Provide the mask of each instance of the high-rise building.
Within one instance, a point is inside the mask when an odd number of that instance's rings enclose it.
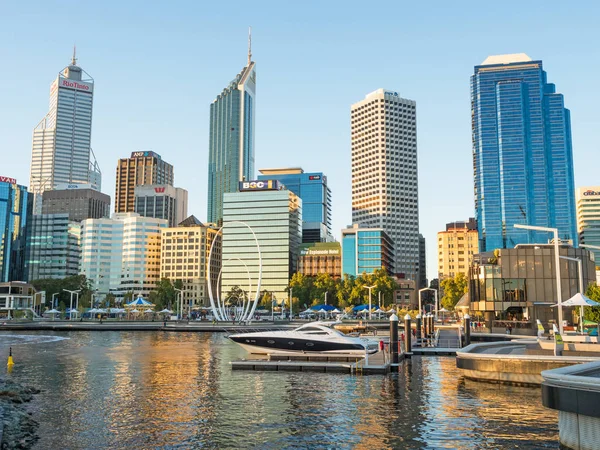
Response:
[[[477,223],[474,218],[470,218],[467,222],[455,222],[446,224],[445,231],[438,232],[437,236],[438,240],[437,244],[438,252],[438,278],[441,280],[445,278],[456,276],[459,272],[468,276],[470,266],[474,254],[479,254],[479,243],[477,227]]]
[[[87,219],[82,222],[81,239],[81,272],[91,281],[93,290],[97,290],[101,294],[113,293],[120,299],[126,292],[132,292],[146,296],[155,288],[159,280],[160,270],[161,230],[167,227],[167,220],[161,219],[142,217],[135,213],[114,214],[112,218]]]
[[[56,189],[45,191],[42,196],[42,214],[58,214],[67,213],[70,221],[80,222],[89,218],[102,218],[110,216],[110,196],[93,189],[91,184],[72,184],[57,184]]]
[[[0,175],[0,282],[19,281],[26,281],[25,265],[26,245],[26,239],[30,224],[33,204],[32,199],[25,186],[18,185],[16,179]]]
[[[134,207],[134,211],[142,216],[165,219],[169,222],[169,227],[174,227],[181,222],[187,217],[188,195],[187,190],[167,185],[142,185],[136,187],[134,192],[135,196]]]
[[[27,241],[25,268],[29,281],[48,278],[59,279],[78,274],[79,272],[81,223],[69,220],[69,214],[42,214],[32,216]]]
[[[479,250],[483,252],[501,248],[512,248],[518,244],[548,242],[549,233],[515,228],[515,224],[557,228],[561,241],[569,241],[577,247],[574,180],[570,117],[570,111],[565,108],[563,95],[556,93],[555,85],[548,82],[540,60],[533,60],[524,54],[489,56],[481,65],[475,67],[471,82],[473,157],[475,208],[479,234]]]
[[[282,187],[277,180],[267,180],[262,182],[252,181],[240,183],[238,193],[224,193],[223,220],[221,293],[224,299],[234,286],[248,291],[250,278],[255,291],[259,270],[258,251],[252,230],[256,235],[262,258],[262,278],[261,289],[273,293],[278,302],[287,299],[287,289],[291,275],[295,272],[302,235],[302,200],[292,192]],[[240,221],[251,227],[251,231]]]
[[[300,245],[297,271],[306,276],[314,277],[322,273],[328,274],[335,278],[341,278],[341,247],[339,242],[318,242],[314,243],[304,243]]]
[[[303,168],[282,168],[280,169],[260,169],[258,179],[262,181],[270,179],[276,179],[288,189],[296,194],[302,199],[303,217],[303,243],[324,242],[332,241],[331,225],[332,217],[331,206],[332,202],[331,191],[327,185],[327,178],[322,172],[304,173]]]
[[[161,156],[156,153],[148,151],[138,151],[132,153],[130,158],[123,158],[119,160],[116,173],[115,206],[115,213],[135,212],[135,190],[136,186],[147,185],[166,185],[173,186],[174,180],[173,166],[162,160]]]
[[[255,167],[255,150],[254,146],[256,75],[255,64],[251,59],[250,40],[247,64],[210,105],[209,157],[208,172],[208,221],[212,223],[220,223],[223,215],[223,194],[236,192],[240,181],[254,179]]]
[[[193,306],[209,306],[207,279],[210,264],[213,295],[217,294],[219,273],[221,266],[221,239],[216,240],[213,249],[212,258],[208,258],[211,246],[218,235],[218,229],[210,224],[204,225],[195,216],[190,216],[175,227],[161,229],[161,263],[160,278],[166,278],[172,281],[181,280],[184,305]]]
[[[378,89],[351,107],[352,177],[352,222],[366,228],[383,228],[393,241],[395,249],[395,270],[399,277],[418,279],[421,268],[419,266],[419,232],[416,111],[416,101],[404,99],[396,92]]]
[[[600,246],[600,186],[577,187],[576,194],[577,216],[577,227],[579,235],[579,241],[581,245],[585,245]],[[596,270],[600,272],[600,250],[594,249],[590,249],[595,255]]]
[[[425,237],[421,234],[419,234],[419,269],[420,269],[418,274],[419,278],[418,283],[419,289],[428,287],[426,269],[427,271],[426,256],[426,241]]]
[[[342,275],[348,275],[356,277],[365,273],[369,274],[383,268],[391,275],[395,274],[394,267],[395,258],[394,255],[394,244],[384,229],[380,228],[363,228],[355,224],[342,230]]]
[[[46,190],[51,190],[59,183],[91,183],[94,189],[101,190],[101,174],[91,147],[92,117],[94,82],[91,76],[76,64],[75,53],[70,65],[61,71],[50,87],[50,110],[35,128],[33,134],[32,157],[30,172],[30,189],[36,197],[34,211],[37,214],[41,213],[41,194]]]

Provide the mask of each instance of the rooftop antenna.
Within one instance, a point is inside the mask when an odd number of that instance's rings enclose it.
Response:
[[[77,58],[76,57],[76,45],[74,45],[73,51],[72,62],[71,60],[71,65],[76,65]]]
[[[252,56],[251,49],[251,27],[249,27],[248,36],[248,66],[250,65]]]

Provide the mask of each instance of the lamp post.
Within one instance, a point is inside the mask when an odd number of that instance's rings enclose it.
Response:
[[[175,288],[174,289],[175,291],[179,292],[180,296],[180,300],[178,303],[178,317],[181,319],[183,319],[183,293],[181,289]]]
[[[58,293],[53,293],[52,296],[52,302],[51,309],[55,308],[55,303],[54,298],[60,294]],[[58,306],[56,303],[56,307]]]
[[[582,268],[582,259],[565,256],[560,256],[560,260],[561,259],[577,262],[578,264],[579,286],[579,290],[582,295],[584,295],[583,275]],[[580,305],[580,307],[581,332],[583,333],[584,322],[583,324],[584,307]]]
[[[369,320],[373,319],[372,318],[372,304],[371,297],[372,289],[376,287],[376,285],[371,285],[373,286],[363,286],[364,289],[368,289],[369,291]]]
[[[290,287],[289,294],[290,292],[289,305],[289,309],[290,309],[289,313],[289,317],[290,321],[292,321],[293,313],[293,288]]]
[[[435,318],[437,322],[437,315],[439,308],[438,293],[437,289],[431,288],[423,288],[418,291],[419,295],[419,314],[422,314],[422,292],[427,291],[434,291],[435,299],[435,310],[436,308],[435,314]]]
[[[70,293],[71,294],[70,299],[70,303],[69,320],[72,320],[73,302],[73,297],[74,293],[77,297],[76,300],[78,306],[78,301],[80,290],[74,290],[62,289],[65,291]]]
[[[554,234],[555,272],[556,278],[557,300],[558,312],[559,330],[560,334],[563,334],[563,322],[562,299],[562,292],[560,268],[560,264],[558,232],[558,228],[553,228],[536,226],[519,224],[514,224],[515,228],[550,232]]]

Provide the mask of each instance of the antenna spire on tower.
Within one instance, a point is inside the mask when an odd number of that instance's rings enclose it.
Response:
[[[252,56],[251,49],[251,31],[252,31],[251,27],[249,27],[248,36],[248,66],[250,65]]]
[[[76,45],[74,45],[73,51],[72,62],[71,60],[71,65],[76,65],[77,58],[76,57]]]

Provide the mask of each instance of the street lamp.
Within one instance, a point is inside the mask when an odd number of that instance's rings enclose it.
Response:
[[[371,297],[372,289],[378,286],[374,285],[372,286],[363,286],[364,289],[368,289],[369,291],[369,320],[373,319],[372,318],[372,308]]]
[[[65,291],[70,293],[71,294],[70,299],[70,303],[69,320],[72,320],[73,302],[73,294],[76,294],[77,298],[76,301],[78,305],[78,301],[80,290],[74,290],[62,289]]]
[[[180,296],[180,301],[178,304],[179,313],[178,316],[180,316],[180,319],[183,319],[183,292],[181,289],[175,288],[173,289],[178,292],[179,292]]]
[[[436,308],[435,315],[435,319],[437,322],[437,316],[439,308],[438,293],[437,289],[431,288],[423,288],[418,291],[419,295],[419,314],[422,314],[422,292],[430,290],[430,291],[434,291],[435,297],[435,310]]]
[[[582,259],[565,256],[560,256],[560,259],[563,259],[576,262],[578,263],[579,286],[579,290],[582,295],[584,295],[584,291],[582,265]],[[584,309],[583,304],[580,308],[581,330],[582,334],[584,325],[583,321]]]
[[[557,228],[553,228],[519,224],[514,224],[514,228],[551,232],[554,236],[555,270],[556,280],[557,298],[558,314],[559,330],[560,334],[563,334],[563,322],[562,299],[561,274],[560,273],[560,262],[559,247],[558,230]]]
[[[53,293],[52,296],[52,302],[51,309],[55,308],[55,303],[54,298],[60,294],[58,293]],[[56,308],[58,305],[59,304],[56,304]]]

